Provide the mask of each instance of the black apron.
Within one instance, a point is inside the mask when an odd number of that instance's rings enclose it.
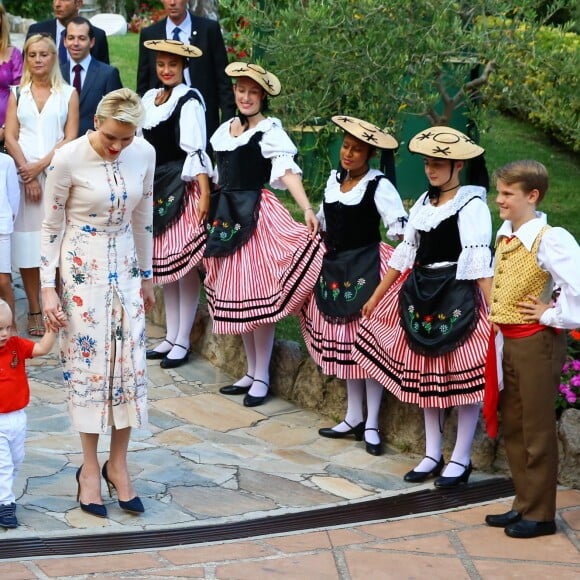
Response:
[[[204,257],[220,257],[231,255],[251,238],[256,228],[258,220],[262,186],[267,182],[271,169],[271,161],[263,157],[259,145],[264,132],[256,132],[247,143],[231,151],[216,151],[219,174],[219,187],[210,194],[210,205],[206,227],[208,235]]]
[[[329,322],[344,323],[351,319],[360,317],[362,308],[369,299],[380,282],[380,217],[373,197],[382,175],[368,182],[366,191],[360,203],[353,206],[346,205],[339,202],[324,203],[324,208],[327,227],[325,241],[328,251],[324,258],[318,283],[315,287],[314,292],[318,309]]]

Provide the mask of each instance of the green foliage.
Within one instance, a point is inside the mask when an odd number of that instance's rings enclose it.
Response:
[[[108,37],[111,64],[119,69],[123,86],[135,90],[136,86],[137,67],[138,57],[138,44],[139,36],[136,34],[128,34],[121,36],[112,36]]]
[[[542,27],[533,39],[529,39],[525,44],[512,45],[509,49],[511,57],[509,66],[498,69],[497,74],[492,80],[492,85],[495,89],[496,105],[512,112],[536,125],[576,152],[580,152],[580,107],[578,73],[580,69],[580,36],[563,28]],[[517,30],[517,34],[525,33]]]
[[[5,2],[5,9],[11,14],[20,16],[24,18],[30,18],[39,21],[45,20],[51,18],[53,14],[52,0],[10,0],[10,2]]]

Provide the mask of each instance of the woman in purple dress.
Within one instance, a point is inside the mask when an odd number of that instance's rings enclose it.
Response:
[[[10,39],[7,15],[4,6],[0,3],[0,142],[3,148],[5,124],[6,113],[10,91],[10,86],[19,84],[21,78],[23,61],[21,52],[15,47],[10,44]]]

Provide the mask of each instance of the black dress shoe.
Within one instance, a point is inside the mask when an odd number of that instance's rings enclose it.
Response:
[[[149,360],[161,360],[166,357],[166,355],[171,351],[164,352],[160,352],[156,350],[152,349],[153,350],[147,350],[146,353],[146,359]],[[170,344],[172,348],[174,345],[170,341],[166,340],[162,341],[167,343]]]
[[[537,521],[521,519],[520,520],[507,526],[504,530],[505,534],[513,538],[521,538],[526,539],[546,535],[551,535],[556,533],[557,529],[554,521]]]
[[[494,515],[486,515],[485,520],[486,524],[493,527],[505,527],[509,525],[517,522],[521,520],[521,514],[515,510],[511,510],[505,513]]]
[[[102,504],[96,504],[92,503],[88,504],[83,504],[80,500],[80,494],[81,490],[80,481],[80,476],[83,466],[81,465],[78,469],[76,473],[77,487],[77,500],[79,503],[81,510],[91,515],[103,518],[107,517],[107,512],[106,507]]]
[[[431,471],[427,472],[423,472],[412,470],[408,472],[404,475],[404,481],[415,483],[420,483],[424,481],[430,477],[437,477],[441,472],[444,466],[444,460],[442,455],[439,461],[430,456],[425,457],[429,459],[436,465]]]
[[[121,509],[130,513],[137,514],[144,513],[145,509],[139,496],[136,496],[131,499],[127,501],[125,501],[118,499],[118,503]],[[102,469],[102,475],[105,480],[109,492],[109,496],[112,497],[112,491],[116,489],[115,485],[108,477],[107,467],[108,461],[106,461]]]
[[[365,422],[363,421],[354,427],[345,420],[344,422],[349,428],[349,430],[341,432],[336,430],[332,428],[322,428],[318,430],[319,435],[328,438],[338,439],[346,437],[350,435],[354,435],[357,441],[361,441],[363,437],[365,428]]]
[[[377,456],[382,455],[383,451],[382,441],[380,439],[380,433],[378,429],[372,428],[367,428],[363,431],[376,431],[379,436],[379,443],[372,443],[368,442],[365,437],[366,452],[372,455]]]
[[[471,461],[467,466],[454,461],[450,459],[449,463],[453,463],[464,467],[463,473],[457,476],[441,476],[436,479],[434,483],[435,487],[440,488],[447,488],[454,487],[462,483],[467,483],[470,475],[472,471],[472,466]]]
[[[221,394],[228,395],[236,395],[247,394],[251,387],[252,386],[240,386],[232,384],[233,385],[228,385],[220,388],[219,391]],[[247,374],[243,378],[247,377],[253,381],[254,378]]]
[[[255,378],[254,382],[258,382],[263,384],[268,387],[266,394],[262,396],[258,396],[250,395],[249,393],[244,396],[243,402],[244,406],[249,407],[254,407],[262,405],[269,397],[270,395],[269,385],[263,381],[256,379]]]
[[[186,351],[184,356],[180,358],[175,359],[164,356],[160,364],[160,367],[166,369],[177,368],[188,362],[190,352],[191,352],[189,348],[186,348],[181,345],[176,344],[175,346],[178,346]]]

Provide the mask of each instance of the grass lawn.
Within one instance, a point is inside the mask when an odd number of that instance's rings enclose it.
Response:
[[[499,167],[510,161],[529,158],[535,159],[546,165],[550,174],[550,187],[541,209],[548,214],[549,221],[552,226],[561,226],[569,230],[577,240],[580,239],[580,203],[575,197],[580,179],[580,157],[573,154],[532,126],[517,119],[497,113],[492,117],[490,130],[481,137],[481,144],[486,150],[486,159],[490,174]],[[138,35],[129,33],[125,36],[108,37],[111,56],[111,64],[119,68],[124,86],[134,89],[136,84],[136,77],[138,53]],[[289,317],[277,324],[277,337],[295,340],[302,343],[297,317]],[[303,220],[303,214],[297,207],[290,195],[281,193],[281,199],[299,222]],[[488,197],[488,201],[494,221],[494,232],[500,224],[494,201],[495,192],[492,188]],[[276,115],[274,99],[272,115]]]

